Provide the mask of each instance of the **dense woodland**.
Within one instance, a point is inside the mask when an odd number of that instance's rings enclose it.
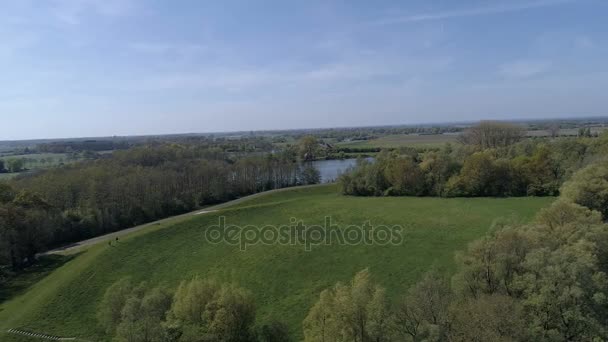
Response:
[[[381,152],[374,161],[360,160],[357,166],[350,172],[344,173],[338,181],[343,194],[366,196],[396,196],[394,195],[455,197],[462,196],[542,196],[559,194],[559,187],[576,171],[585,166],[604,159],[608,152],[608,133],[598,137],[575,137],[552,139],[523,139],[523,130],[515,126],[505,124],[483,123],[466,132],[461,138],[462,144],[446,144],[442,149],[422,151],[408,148]]]
[[[0,183],[0,265],[10,265],[13,270],[19,270],[32,262],[36,254],[48,248],[126,228],[169,216],[191,211],[204,206],[229,200],[257,192],[302,184],[310,184],[319,182],[318,172],[310,167],[300,167],[295,154],[290,152],[238,156],[220,147],[212,147],[196,144],[160,144],[152,146],[142,146],[122,151],[117,151],[109,157],[54,169],[13,180],[9,183]]]

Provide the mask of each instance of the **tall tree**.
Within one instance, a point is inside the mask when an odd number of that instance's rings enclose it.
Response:
[[[523,127],[505,122],[491,121],[483,121],[478,124],[468,129],[459,136],[459,141],[464,144],[474,146],[481,149],[504,147],[515,143],[521,140],[525,135],[525,131]]]

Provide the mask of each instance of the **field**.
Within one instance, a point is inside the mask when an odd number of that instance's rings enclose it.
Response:
[[[424,135],[410,134],[391,135],[383,136],[370,140],[349,141],[336,143],[336,147],[361,148],[397,148],[404,147],[427,148],[440,148],[446,143],[453,143],[457,142],[458,134],[428,134]],[[546,137],[551,136],[549,132],[545,130],[527,131],[527,136],[532,137]],[[578,131],[575,127],[570,129],[560,129],[559,136],[577,136]],[[601,134],[608,128],[606,127],[592,127],[590,132]]]
[[[183,279],[197,275],[235,283],[252,291],[256,299],[260,322],[276,319],[287,322],[296,338],[301,338],[301,322],[321,291],[339,281],[348,281],[359,270],[369,267],[376,280],[386,287],[391,298],[398,297],[426,271],[433,266],[452,273],[454,252],[463,249],[468,242],[484,235],[498,217],[528,220],[541,208],[549,205],[553,198],[460,198],[456,199],[400,197],[390,198],[345,197],[337,194],[335,184],[277,192],[240,202],[215,212],[180,221],[166,221],[121,239],[117,246],[111,247],[104,243],[93,246],[78,254],[64,257],[66,262],[39,282],[27,289],[20,289],[21,295],[0,304],[0,341],[28,341],[14,335],[2,334],[10,328],[19,328],[67,337],[75,336],[92,340],[98,340],[95,315],[98,303],[106,288],[121,277],[130,276],[136,281],[146,280],[152,285],[162,285],[173,288]],[[204,238],[205,228],[216,224],[220,215],[226,217],[227,225],[288,225],[292,217],[303,220],[305,225],[322,224],[326,215],[341,227],[351,224],[361,225],[368,220],[374,225],[401,225],[404,229],[404,242],[398,246],[358,245],[316,246],[308,253],[302,245],[255,245],[242,252],[237,246],[207,243]]]
[[[364,147],[390,148],[409,147],[432,148],[442,147],[446,142],[455,143],[458,135],[452,134],[420,135],[411,134],[407,135],[403,134],[404,135],[389,135],[380,137],[376,139],[370,140],[354,141],[338,143],[337,146],[340,147],[359,148]]]
[[[561,136],[578,136],[579,128],[567,128],[565,129],[560,129],[559,134]],[[548,137],[552,135],[546,130],[535,130],[533,131],[528,131],[527,135],[531,137]],[[590,127],[591,133],[593,134],[598,133],[596,134],[601,134],[606,131],[608,127]]]

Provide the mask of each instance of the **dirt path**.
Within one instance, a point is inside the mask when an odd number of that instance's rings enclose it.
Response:
[[[81,248],[103,242],[116,240],[116,239],[144,229],[150,227],[170,222],[178,222],[194,216],[208,214],[240,203],[254,198],[278,192],[294,190],[295,189],[301,189],[327,185],[325,184],[319,184],[317,185],[311,185],[291,187],[266,191],[246,196],[230,201],[191,212],[151,222],[145,224],[96,237],[74,243],[42,253],[42,255],[67,253],[81,249]]]

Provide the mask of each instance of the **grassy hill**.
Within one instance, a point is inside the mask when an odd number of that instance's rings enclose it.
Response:
[[[386,287],[390,296],[397,297],[433,265],[452,272],[454,251],[463,249],[467,243],[483,235],[497,218],[513,216],[528,221],[540,208],[549,205],[553,198],[512,198],[508,199],[464,198],[453,199],[400,197],[390,198],[345,197],[338,194],[334,185],[278,192],[239,202],[222,210],[175,223],[155,225],[121,240],[114,248],[105,243],[91,247],[75,256],[21,295],[0,304],[0,341],[19,341],[28,339],[2,334],[9,328],[19,328],[67,337],[76,336],[95,340],[99,333],[95,317],[96,308],[106,288],[121,277],[130,276],[136,281],[147,280],[150,284],[176,287],[180,280],[197,275],[236,283],[251,290],[257,301],[260,322],[277,319],[289,324],[295,337],[301,337],[301,322],[321,290],[333,285],[337,281],[348,281],[358,271],[369,266],[375,278]],[[404,242],[397,246],[360,245],[356,246],[319,246],[308,252],[300,245],[255,245],[242,252],[237,246],[207,243],[204,237],[206,227],[216,224],[220,215],[225,216],[228,224],[276,225],[289,224],[292,217],[303,220],[306,225],[323,223],[325,216],[331,216],[334,223],[344,227],[350,224],[360,225],[369,220],[374,225],[402,225],[405,229]]]

